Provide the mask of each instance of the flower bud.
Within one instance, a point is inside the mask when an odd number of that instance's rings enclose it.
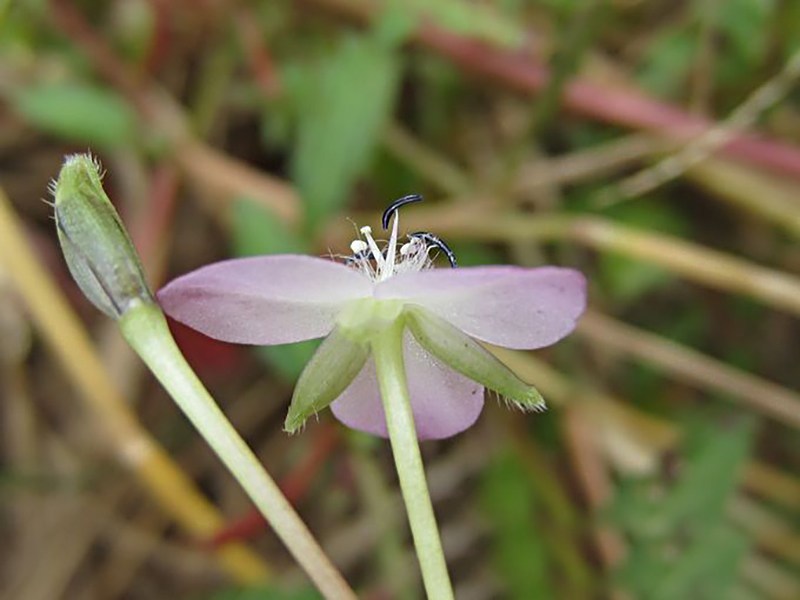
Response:
[[[66,158],[54,187],[55,203],[55,218],[60,244],[70,272],[84,294],[99,309],[112,318],[119,319],[131,306],[140,302],[154,302],[145,278],[138,255],[116,211],[102,187],[99,164],[88,154],[76,154]]]

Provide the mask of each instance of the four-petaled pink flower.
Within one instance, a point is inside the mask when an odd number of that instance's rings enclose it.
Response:
[[[330,405],[335,416],[349,427],[386,437],[387,432],[374,364],[369,351],[370,340],[390,324],[404,319],[404,364],[417,433],[421,439],[447,438],[471,426],[482,412],[485,386],[525,409],[542,409],[544,404],[536,389],[523,383],[474,340],[515,349],[533,349],[551,345],[571,332],[586,305],[586,283],[582,273],[568,268],[500,266],[457,268],[432,268],[432,251],[448,248],[431,234],[410,234],[407,242],[399,245],[397,207],[384,217],[384,228],[394,213],[391,237],[381,250],[368,227],[361,228],[361,237],[350,245],[354,254],[344,261],[297,255],[275,255],[227,260],[200,268],[169,283],[157,295],[165,311],[175,319],[214,338],[242,344],[273,345],[327,337],[299,379],[287,422],[287,430],[296,431],[308,416]]]

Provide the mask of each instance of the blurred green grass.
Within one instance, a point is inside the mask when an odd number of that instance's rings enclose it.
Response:
[[[454,38],[474,60],[500,49],[506,64],[551,64],[565,85],[577,77],[619,90],[643,91],[683,113],[721,121],[790,59],[800,39],[798,3],[757,0],[640,3],[602,1],[590,28],[577,27],[589,8],[573,1],[471,3],[447,0],[427,10],[422,3],[290,2],[189,5],[136,1],[63,3],[38,0],[0,5],[0,178],[53,271],[63,279],[63,265],[47,257],[54,244],[52,226],[35,204],[56,171],[60,155],[90,147],[106,162],[112,194],[153,260],[148,268],[173,275],[214,258],[269,253],[346,254],[350,213],[374,216],[393,198],[414,191],[468,233],[449,239],[463,263],[570,264],[589,276],[593,308],[617,320],[702,352],[742,374],[769,379],[787,397],[798,399],[800,335],[796,314],[704,283],[702,274],[692,283],[646,258],[577,245],[568,237],[481,236],[484,215],[537,218],[590,216],[666,236],[665,256],[678,252],[668,241],[689,241],[796,280],[800,269],[797,237],[779,223],[799,218],[800,204],[786,203],[771,217],[730,200],[737,190],[709,190],[696,171],[638,197],[603,208],[596,203],[624,177],[652,165],[666,148],[655,136],[648,151],[604,167],[596,157],[576,176],[557,161],[595,149],[611,148],[628,135],[613,118],[575,116],[563,85],[545,85],[541,95],[524,94],[499,78],[479,77],[440,49]],[[731,404],[717,389],[716,375],[692,377],[654,367],[648,356],[608,351],[601,340],[577,335],[541,357],[576,385],[567,403],[592,425],[584,442],[568,434],[561,405],[542,416],[518,416],[522,436],[536,441],[535,458],[553,474],[543,482],[523,466],[532,458],[508,441],[509,428],[490,411],[468,435],[485,440],[486,456],[476,476],[462,460],[452,460],[458,487],[438,503],[445,527],[472,533],[450,559],[457,584],[470,597],[604,597],[619,589],[636,598],[787,598],[800,596],[797,520],[800,495],[792,495],[800,454],[795,427],[766,417],[758,403]],[[77,444],[70,417],[39,376],[58,372],[51,358],[37,348],[16,362],[5,362],[3,382],[8,415],[25,414],[37,425],[26,436],[5,432],[3,509],[12,547],[34,543],[25,527],[15,527],[17,505],[33,493],[58,505],[59,495],[24,482],[33,474],[59,475],[64,465],[43,449],[54,443]],[[215,391],[246,415],[260,414],[251,432],[253,444],[269,449],[271,467],[290,472],[301,441],[283,438],[279,424],[290,387],[315,346],[254,349]],[[301,499],[313,528],[334,535],[348,518],[365,514],[364,503],[343,470],[358,468],[341,448],[314,477],[313,497]],[[193,569],[138,563],[119,594],[144,598],[153,587],[198,597],[237,597],[221,578],[192,579]],[[635,427],[619,418],[594,419],[592,394],[611,394],[630,411],[667,422],[680,440],[667,449],[637,438]],[[118,547],[107,561],[97,556],[107,544],[99,534],[87,555],[60,586],[66,597],[94,584],[107,586],[128,564]],[[792,145],[800,141],[799,93],[795,87],[751,123],[766,137]],[[163,433],[177,418],[132,374],[131,396],[145,424]],[[348,566],[348,577],[379,598],[390,580],[366,546]],[[218,150],[240,170],[230,178],[219,163],[193,170],[180,161],[186,139]],[[175,544],[188,546],[194,562],[211,563],[200,551],[134,516],[130,522],[152,537],[155,557],[173,556]],[[244,510],[244,503],[212,466],[197,476],[232,516]],[[754,498],[787,532],[777,541],[751,510],[731,516],[730,506],[742,497]],[[782,186],[796,199],[799,179],[732,162],[760,182]],[[291,224],[267,207],[279,190],[297,199],[300,218]],[[236,186],[254,169],[276,184],[253,198]],[[137,367],[98,332],[112,369],[134,374]],[[552,497],[576,523],[567,535],[541,515],[553,513]],[[430,461],[445,465],[463,439],[429,446]],[[762,485],[746,475],[753,464],[774,469],[783,485]],[[179,181],[171,199],[157,188],[155,174],[167,168]],[[539,166],[547,176],[533,189],[517,185],[525,168]],[[234,402],[256,381],[267,409]],[[595,535],[608,527],[625,551],[609,553]],[[279,563],[285,559],[264,533],[258,549]],[[189,472],[203,451],[191,447],[181,457]],[[95,333],[103,326],[86,311],[87,326]],[[753,288],[771,290],[769,281],[753,276]],[[388,449],[379,446],[372,459],[382,466]],[[84,449],[77,460],[92,464],[98,456]],[[22,395],[11,386],[21,378],[30,390]],[[581,44],[561,32],[582,31]],[[114,508],[118,521],[131,512]]]

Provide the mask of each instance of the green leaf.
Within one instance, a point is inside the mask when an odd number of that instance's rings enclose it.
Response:
[[[293,94],[298,113],[298,137],[291,163],[291,171],[307,210],[308,226],[312,230],[319,226],[325,219],[343,208],[357,179],[368,166],[386,123],[392,113],[400,72],[400,62],[393,49],[369,37],[350,37],[338,45],[327,59],[309,72],[288,93]]]
[[[264,207],[243,197],[234,203],[232,209],[233,237],[233,251],[236,256],[251,256],[286,253],[305,254],[308,250],[308,242],[288,228],[281,220]],[[319,345],[318,339],[291,344],[258,347],[255,352],[261,359],[275,369],[284,380],[291,383],[295,382]]]
[[[274,369],[281,378],[288,383],[294,383],[298,378],[320,344],[320,340],[308,340],[296,343],[256,347],[255,352],[258,357]]]
[[[681,523],[690,523],[697,526],[707,523],[709,517],[722,513],[727,499],[736,487],[741,466],[749,453],[752,428],[745,422],[725,429],[704,427],[696,435],[699,440],[698,447],[689,457],[682,477],[660,507],[661,518],[674,527]]]
[[[526,474],[517,458],[509,454],[495,460],[485,469],[481,483],[481,502],[487,519],[494,528],[494,538],[490,549],[494,563],[508,588],[505,598],[524,600],[531,598],[555,598],[549,577],[550,567],[546,544],[539,532],[534,518],[538,500]]]
[[[730,47],[734,52],[736,58],[741,60],[739,67],[753,67],[762,60],[772,41],[773,32],[770,27],[770,20],[776,9],[776,2],[772,0],[727,0],[724,9],[719,11],[720,22],[719,27],[729,40]]]
[[[775,17],[776,29],[774,34],[774,39],[783,46],[783,59],[788,61],[795,52],[800,51],[800,3],[794,3],[782,3],[775,8],[779,11]]]
[[[662,97],[679,97],[686,83],[688,74],[696,56],[697,46],[697,34],[693,31],[678,29],[670,29],[655,39],[648,49],[637,78],[642,86]]]
[[[726,517],[726,507],[731,496],[736,493],[739,471],[749,455],[753,434],[752,423],[745,421],[720,427],[718,422],[690,422],[691,435],[685,446],[677,481],[671,485],[657,479],[623,481],[611,512],[611,518],[630,536],[628,561],[616,574],[617,582],[635,597],[647,600],[670,600],[674,598],[693,598],[711,600],[728,597],[737,581],[740,563],[748,550],[747,540]]]
[[[132,144],[136,135],[136,117],[129,105],[118,95],[106,89],[83,83],[58,83],[32,86],[16,92],[12,97],[13,106],[29,123],[47,132],[74,142],[86,143],[105,148],[114,148]]]
[[[256,203],[246,198],[241,198],[234,203],[232,209],[233,233],[233,251],[235,255],[240,257],[270,254],[305,254],[309,248],[308,242],[288,228],[285,223],[262,205]]]
[[[744,535],[725,523],[719,523],[712,527],[705,529],[702,536],[696,538],[694,542],[677,556],[655,586],[653,597],[659,600],[671,600],[677,598],[694,598],[712,600],[719,598],[728,598],[730,590],[738,578],[738,566],[748,550],[748,544]]]
[[[671,274],[662,269],[645,262],[637,261],[615,253],[604,253],[600,259],[601,274],[603,278],[604,289],[612,295],[615,300],[622,303],[628,303],[638,300],[645,294],[671,284],[674,280]],[[680,215],[664,205],[643,200],[638,200],[634,202],[618,205],[604,213],[620,222],[640,228],[678,235],[685,235],[686,227]]]
[[[527,33],[519,21],[489,5],[459,0],[438,0],[434,3],[427,0],[394,0],[385,11],[403,12],[414,22],[422,20],[433,23],[438,26],[465,37],[474,38],[495,45],[509,47],[519,47],[524,41]]]

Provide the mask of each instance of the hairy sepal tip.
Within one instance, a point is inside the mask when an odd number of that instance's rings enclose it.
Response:
[[[340,328],[336,327],[320,345],[302,372],[295,387],[284,428],[288,433],[295,433],[301,430],[309,417],[328,407],[352,382],[364,366],[368,356],[367,344],[355,340]]]
[[[412,334],[422,347],[451,368],[496,393],[502,398],[526,411],[542,411],[544,406],[544,399],[536,389],[520,379],[498,359],[471,337],[445,320],[420,306],[407,306],[405,312],[406,323]]]

